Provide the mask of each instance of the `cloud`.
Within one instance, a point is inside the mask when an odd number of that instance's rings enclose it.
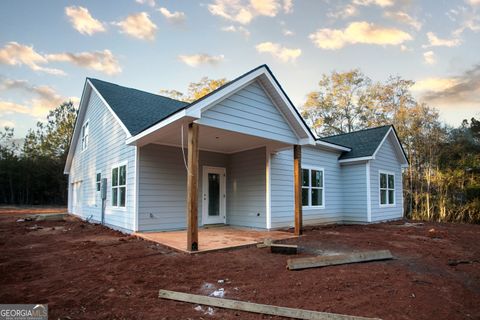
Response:
[[[77,6],[70,6],[65,8],[65,12],[67,16],[68,16],[73,27],[75,29],[82,34],[91,35],[98,32],[102,32],[106,31],[104,25],[98,20],[92,17],[87,8]]]
[[[393,6],[394,4],[394,0],[353,0],[353,4],[361,6],[365,6],[376,5],[382,7],[386,7]]]
[[[182,23],[185,21],[186,17],[185,13],[183,12],[171,12],[166,8],[162,7],[158,9],[157,9],[167,20],[168,21],[172,23]]]
[[[237,26],[232,25],[225,27],[221,28],[222,31],[229,32],[237,33],[237,32],[244,35],[247,39],[250,35],[250,31],[244,27],[242,26]]]
[[[78,66],[102,72],[109,75],[119,74],[122,70],[117,59],[110,50],[106,49],[102,51],[89,52],[73,53],[68,53],[50,54],[46,56],[49,61],[64,62],[69,62],[74,64]]]
[[[262,16],[275,17],[282,9],[284,13],[291,13],[293,10],[293,2],[290,0],[252,0],[248,1],[244,0],[215,0],[207,6],[211,14],[222,17],[227,20],[233,21],[244,25],[248,24],[257,16]]]
[[[401,11],[388,11],[384,13],[385,17],[389,18],[398,22],[406,24],[411,26],[417,30],[420,30],[422,26],[422,23],[405,12]]]
[[[425,48],[435,46],[440,46],[453,47],[457,46],[461,44],[461,40],[456,38],[452,39],[443,39],[439,38],[432,32],[427,32],[427,36],[429,41],[429,45],[424,45],[423,47]]]
[[[287,29],[283,29],[282,31],[283,35],[288,36],[293,36],[295,33],[292,31]]]
[[[417,82],[413,88],[418,91],[422,92],[421,96],[422,100],[431,103],[435,103],[439,105],[447,107],[470,106],[477,110],[480,103],[480,64],[478,64],[473,66],[462,74],[458,76],[443,78],[429,78]]]
[[[192,55],[179,55],[178,58],[180,61],[192,67],[196,67],[200,65],[216,65],[223,61],[224,59],[224,55],[213,56],[208,54],[194,54]]]
[[[121,32],[133,37],[144,40],[154,40],[157,29],[157,26],[150,20],[149,15],[145,12],[141,12],[139,13],[130,15],[122,21],[113,23],[121,28]]]
[[[335,11],[331,11],[326,14],[330,18],[337,19],[342,18],[340,19],[345,19],[354,16],[358,14],[358,10],[356,6],[352,4],[348,4],[340,8]]]
[[[22,92],[22,96],[30,98],[25,100],[22,104],[8,101],[0,101],[0,114],[13,114],[17,113],[30,115],[34,117],[43,117],[51,110],[55,108],[65,101],[71,100],[77,103],[79,99],[76,97],[65,97],[56,92],[56,90],[51,87],[43,85],[39,86],[29,84],[29,82],[25,80],[17,80],[4,78],[0,78],[0,92],[5,92],[14,90]]]
[[[43,67],[39,65],[47,64],[48,61],[45,57],[34,50],[33,46],[28,46],[20,44],[16,42],[8,42],[4,47],[0,49],[0,63],[3,64],[15,66],[16,65],[26,65],[31,69],[35,71],[43,72],[54,75],[66,75],[62,70]]]
[[[284,0],[283,3],[283,9],[284,13],[288,14],[289,13],[293,12],[293,0]]]
[[[423,55],[425,63],[432,65],[436,63],[436,59],[435,54],[433,51],[426,51],[428,52],[424,52]]]
[[[135,0],[136,2],[136,3],[149,5],[151,7],[155,7],[156,5],[156,4],[155,0]]]
[[[302,50],[297,48],[293,49],[294,48],[287,48],[276,43],[268,42],[264,42],[256,45],[256,50],[261,53],[269,53],[274,57],[282,62],[289,62],[289,61],[293,62],[302,54]]]
[[[473,6],[480,6],[480,0],[467,0],[467,4],[468,3]]]
[[[309,35],[309,37],[314,44],[319,48],[332,50],[341,48],[349,44],[356,44],[393,45],[399,45],[406,41],[412,40],[412,37],[408,33],[398,29],[379,26],[372,23],[364,22],[351,22],[346,29],[319,29],[315,32]]]
[[[453,31],[453,36],[459,37],[465,30],[469,30],[476,33],[480,31],[480,16],[477,12],[477,7],[469,8],[462,6],[455,9],[451,9],[446,15],[453,21],[459,23],[459,27]]]

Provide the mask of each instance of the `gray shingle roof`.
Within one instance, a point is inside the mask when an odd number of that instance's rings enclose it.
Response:
[[[88,78],[93,85],[99,92],[123,123],[129,131],[131,135],[136,135],[154,124],[164,119],[174,113],[185,108],[188,103],[131,88],[121,86],[111,83],[96,79]]]
[[[391,127],[393,127],[390,125],[378,127],[347,133],[321,138],[320,140],[345,146],[353,149],[349,152],[344,152],[340,157],[340,159],[349,159],[363,157],[372,156]]]

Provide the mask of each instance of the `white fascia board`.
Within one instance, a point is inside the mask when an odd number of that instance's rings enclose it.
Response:
[[[397,148],[398,154],[399,152],[402,156],[403,162],[402,164],[408,164],[408,161],[406,157],[400,144],[400,142],[398,136],[396,135],[394,130],[393,127],[390,127],[390,128],[388,131],[385,135],[381,142],[378,146],[373,155],[373,159],[375,159],[375,157],[378,152],[383,144],[390,134],[393,134],[395,138],[396,143],[395,146]]]
[[[113,110],[109,104],[108,104],[104,98],[90,81],[90,80],[87,79],[87,81],[90,85],[93,90],[111,113],[113,116],[117,121],[125,132],[128,140],[128,138],[132,136],[131,135],[129,131],[124,124]]]
[[[74,129],[70,143],[64,170],[64,174],[69,174],[70,169],[79,133],[79,128],[80,122],[82,122],[85,111],[86,106],[85,105],[88,100],[91,93],[91,84],[88,84],[88,81],[86,81],[83,88],[82,95],[80,100],[78,113]],[[87,90],[90,89],[90,91]]]
[[[346,147],[334,144],[319,140],[317,140],[316,142],[315,140],[315,145],[322,146],[328,148],[334,149],[336,150],[347,151],[347,152],[351,151],[351,148]]]
[[[360,157],[356,158],[346,159],[339,160],[339,163],[353,163],[363,161],[373,160],[375,158],[371,156],[366,156],[368,157]]]
[[[179,111],[170,116],[151,127],[134,136],[131,137],[126,140],[126,144],[130,145],[134,145],[136,141],[170,124],[184,117],[186,117],[186,109]]]

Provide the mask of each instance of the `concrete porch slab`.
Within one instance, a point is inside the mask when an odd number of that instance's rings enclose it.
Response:
[[[271,239],[274,241],[296,238],[293,233],[282,231],[272,231],[226,226],[220,227],[209,227],[199,228],[199,251],[193,252],[186,250],[187,244],[187,237],[186,230],[176,231],[154,232],[139,232],[134,234],[144,239],[158,243],[179,251],[189,253],[200,253],[244,247],[255,245],[262,242],[266,239]]]

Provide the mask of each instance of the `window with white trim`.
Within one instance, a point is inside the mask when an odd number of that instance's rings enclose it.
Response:
[[[302,207],[324,207],[324,170],[319,168],[302,168]]]
[[[81,140],[82,146],[82,151],[86,150],[88,146],[89,134],[89,121],[87,120],[82,127],[82,136]]]
[[[390,206],[395,205],[395,178],[394,174],[384,172],[380,172],[379,178],[380,196],[380,205],[385,206]]]
[[[99,192],[101,191],[101,172],[97,172],[96,175],[96,191]]]
[[[124,208],[126,205],[126,164],[115,167],[112,168],[111,187],[112,194],[111,203],[113,207],[120,207]]]

